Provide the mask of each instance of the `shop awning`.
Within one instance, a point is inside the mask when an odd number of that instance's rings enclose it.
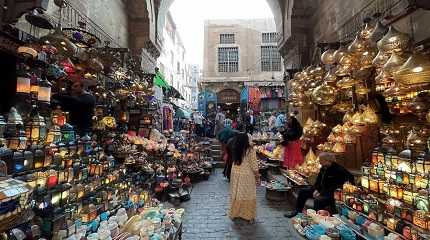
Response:
[[[190,119],[191,117],[191,112],[188,111],[184,109],[180,108],[176,108],[175,111],[175,117],[180,118],[185,118]]]
[[[154,85],[161,87],[161,88],[169,90],[171,88],[165,80],[163,75],[159,72],[157,72],[154,78]]]
[[[167,96],[169,97],[185,100],[184,98],[176,88],[172,87],[170,87],[167,92]]]

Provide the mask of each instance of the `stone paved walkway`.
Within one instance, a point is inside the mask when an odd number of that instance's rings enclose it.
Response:
[[[179,205],[186,209],[183,233],[183,240],[224,239],[231,239],[250,240],[259,239],[270,240],[301,239],[289,223],[289,219],[285,218],[283,215],[288,208],[287,204],[268,201],[265,198],[265,190],[260,186],[257,191],[257,219],[255,224],[249,224],[243,221],[234,222],[229,219],[227,215],[228,204],[229,184],[222,176],[222,169],[217,169],[210,177],[209,181],[204,181],[194,184],[194,188],[190,200]]]

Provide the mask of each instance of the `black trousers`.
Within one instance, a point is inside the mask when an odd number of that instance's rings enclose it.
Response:
[[[313,198],[313,194],[314,190],[313,188],[307,188],[305,189],[300,189],[298,193],[298,196],[296,206],[296,211],[298,212],[302,212],[304,208],[305,204],[307,200]],[[314,210],[321,210],[326,208],[327,207],[334,209],[335,202],[333,197],[329,197],[320,195],[322,196],[320,196],[314,199]]]

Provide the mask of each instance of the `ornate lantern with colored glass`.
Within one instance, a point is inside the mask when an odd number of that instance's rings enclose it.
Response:
[[[22,118],[15,108],[13,107],[12,107],[9,112],[5,131],[9,137],[17,136],[19,133],[20,128],[22,128],[23,124]]]
[[[46,139],[47,131],[45,122],[43,117],[38,114],[40,113],[36,113],[33,117],[30,122],[26,125],[26,134],[27,138],[33,142],[37,143],[42,142]]]
[[[61,141],[61,130],[59,126],[55,125],[53,125],[49,130],[46,140],[46,143],[49,144],[53,143],[57,143]]]
[[[10,167],[8,166],[8,172],[12,173],[11,174],[15,173],[19,173],[24,171],[25,170],[24,165],[25,160],[24,155],[25,154],[21,151],[15,151],[13,157],[13,166]],[[10,172],[9,169],[11,170]]]
[[[34,151],[34,167],[35,169],[42,168],[44,166],[45,158],[45,154],[40,148],[36,148]]]
[[[66,123],[61,129],[62,139],[63,142],[68,143],[76,140],[75,137],[75,132],[73,128],[70,124]]]
[[[52,112],[52,120],[53,124],[61,127],[66,123],[66,119],[65,115],[59,106]]]
[[[24,153],[24,166],[25,170],[29,170],[33,169],[33,166],[34,156],[33,152],[32,152],[28,150],[27,149]]]
[[[38,93],[38,94],[37,98],[39,102],[48,103],[49,105],[51,98],[51,83],[45,79],[44,79],[39,82]]]

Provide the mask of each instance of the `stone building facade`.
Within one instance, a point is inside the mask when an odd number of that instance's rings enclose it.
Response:
[[[278,36],[273,19],[254,19],[252,20],[209,20],[205,22],[204,59],[203,70],[203,74],[201,82],[203,89],[212,91],[218,95],[218,105],[228,104],[239,105],[239,94],[245,86],[270,86],[283,84],[283,66],[281,57],[277,49],[277,42]]]
[[[185,101],[181,103],[182,107],[187,109],[191,108],[191,90],[188,86],[190,83],[190,78],[188,68],[186,61],[186,51],[184,45],[182,41],[179,33],[176,28],[176,26],[172,17],[169,12],[166,19],[165,24],[161,41],[161,54],[157,61],[157,65],[164,76],[169,85],[173,87],[181,94]]]

